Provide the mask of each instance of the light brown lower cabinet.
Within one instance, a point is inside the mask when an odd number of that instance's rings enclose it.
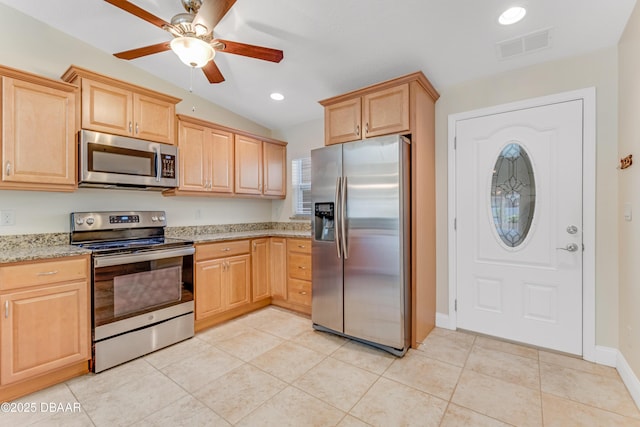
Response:
[[[90,323],[89,260],[88,256],[3,265],[0,269],[0,304],[2,311],[0,330],[0,401],[6,401],[87,372],[90,355]]]
[[[195,329],[198,331],[246,313],[269,304],[268,291],[266,296],[252,300],[252,261],[253,253],[250,239],[215,243],[196,244],[195,263]],[[256,242],[256,251],[264,248]],[[258,286],[261,280],[256,279]]]
[[[284,279],[280,278],[278,283],[282,283],[278,289],[278,296],[274,292],[276,288],[272,286],[272,304],[281,306],[307,314],[311,314],[311,297],[312,293],[311,284],[312,275],[311,262],[311,239],[287,238],[285,251],[286,255],[285,269],[286,273]],[[272,265],[275,265],[275,259],[272,258]]]
[[[270,249],[269,238],[262,238],[260,239],[255,239],[251,241],[252,253],[251,252],[252,274],[252,302],[256,302],[262,300],[270,298],[270,279],[269,275],[270,267]]]

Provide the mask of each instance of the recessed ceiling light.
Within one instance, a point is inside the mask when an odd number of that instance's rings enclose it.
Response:
[[[275,92],[270,94],[271,99],[278,101],[280,101],[284,99],[284,95],[280,93]]]
[[[505,25],[510,25],[518,22],[523,19],[526,14],[526,9],[522,7],[511,7],[505,11],[501,14],[498,20],[500,24]]]

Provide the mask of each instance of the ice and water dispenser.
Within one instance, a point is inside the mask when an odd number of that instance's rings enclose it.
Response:
[[[315,203],[315,225],[314,236],[316,241],[334,241],[334,202],[322,202],[320,203]]]

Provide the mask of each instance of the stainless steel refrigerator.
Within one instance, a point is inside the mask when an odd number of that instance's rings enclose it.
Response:
[[[313,215],[312,227],[312,321],[315,329],[332,332],[374,345],[399,356],[403,355],[410,345],[410,176],[409,140],[400,136],[387,136],[378,138],[324,147],[311,151],[311,191]]]

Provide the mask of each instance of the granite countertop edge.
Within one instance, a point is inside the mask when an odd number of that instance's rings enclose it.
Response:
[[[49,244],[40,245],[34,244],[33,246],[27,247],[16,247],[0,248],[0,264],[7,264],[28,261],[33,261],[77,256],[91,254],[91,251],[71,245],[55,244]],[[196,244],[253,238],[270,237],[311,238],[311,231],[289,230],[282,230],[268,229],[266,230],[238,231],[206,234],[188,234],[171,236],[188,240],[192,240]]]

